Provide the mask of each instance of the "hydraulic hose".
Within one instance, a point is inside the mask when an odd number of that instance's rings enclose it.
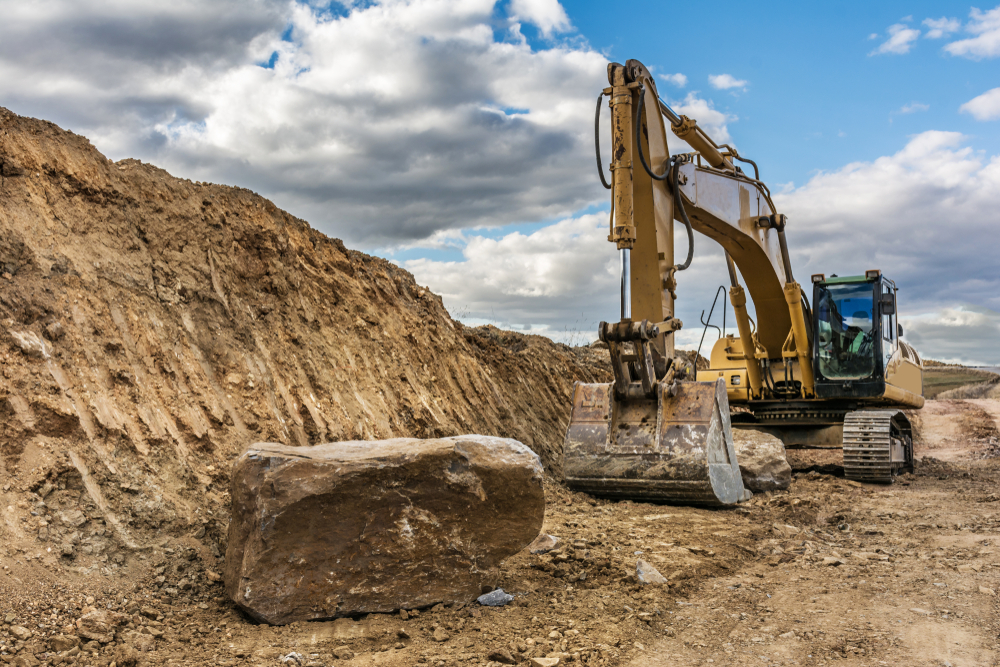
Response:
[[[676,266],[676,270],[680,271],[688,269],[693,259],[694,245],[693,228],[684,208],[680,195],[678,187],[680,161],[672,157],[673,174],[672,185],[675,201],[686,229],[688,237],[688,253],[684,263]],[[647,163],[642,149],[641,132],[644,104],[644,87],[640,86],[638,90],[639,96],[635,125],[635,144],[641,164],[648,175],[654,180],[663,181],[667,179],[671,172],[671,164],[662,175],[655,175]]]
[[[672,189],[676,206],[680,213],[682,221],[686,228],[688,239],[688,251],[686,259],[684,263],[676,266],[676,270],[681,271],[689,268],[693,258],[694,246],[694,238],[692,225],[686,213],[679,188],[679,180],[681,160],[677,157],[672,158],[673,168]]]
[[[639,99],[635,123],[635,138],[636,148],[641,163],[647,174],[653,179],[659,181],[665,180],[669,174],[669,168],[661,175],[654,174],[647,163],[642,149],[641,132],[644,104],[644,87],[638,87]]]
[[[604,93],[602,92],[597,99],[595,118],[595,146],[597,167],[601,182],[605,189],[611,189],[613,186],[606,181],[602,165],[600,151],[599,128],[601,108]]]

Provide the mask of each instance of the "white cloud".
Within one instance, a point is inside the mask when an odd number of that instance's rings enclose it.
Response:
[[[989,342],[1000,339],[1000,313],[984,308],[968,305],[960,305],[899,319],[904,328],[904,338],[919,350],[927,350],[926,357],[941,361],[981,366],[1000,365],[1000,351]]]
[[[870,55],[889,54],[905,54],[909,52],[913,44],[920,37],[920,31],[902,23],[897,23],[888,28],[889,38],[877,48],[868,54]]]
[[[258,191],[325,232],[368,247],[411,242],[445,229],[551,219],[569,214],[601,198],[603,192],[593,173],[591,128],[594,96],[606,85],[606,58],[589,47],[560,45],[537,51],[523,40],[497,41],[494,0],[389,0],[319,9],[300,3],[222,0],[214,3],[92,2],[48,0],[10,4],[0,22],[0,99],[15,112],[43,117],[87,136],[111,158],[137,157],[192,179],[239,184]],[[546,31],[566,27],[559,3],[515,2],[510,7]]]
[[[978,120],[982,121],[995,120],[1000,119],[1000,87],[990,90],[961,105],[960,110],[962,112],[969,113]]]
[[[902,114],[908,114],[918,112],[927,111],[930,107],[926,104],[916,102],[912,102],[905,105],[900,108],[897,113]]]
[[[713,87],[720,90],[726,90],[736,88],[745,88],[749,84],[747,80],[736,79],[736,78],[729,74],[721,74],[719,75],[709,75],[708,80]]]
[[[775,197],[779,210],[789,215],[788,238],[799,279],[814,273],[857,275],[877,267],[900,285],[902,313],[929,312],[967,302],[1000,310],[1000,278],[995,267],[996,213],[1000,208],[1000,156],[987,159],[965,145],[965,137],[953,132],[928,131],[913,137],[901,151],[870,162],[852,163],[836,171],[819,174],[795,191]]]
[[[1000,157],[986,158],[967,146],[961,134],[931,131],[916,135],[896,154],[818,174],[804,185],[775,195],[778,210],[789,216],[788,239],[796,278],[804,283],[812,273],[857,275],[878,267],[900,287],[900,316],[909,340],[929,358],[958,358],[956,334],[927,325],[961,302],[1000,311],[1000,278],[995,269],[996,211],[1000,210]],[[498,239],[469,237],[462,262],[411,261],[403,264],[422,282],[445,294],[446,305],[472,322],[492,321],[568,340],[591,340],[596,321],[618,318],[618,271],[614,246],[606,241],[608,220],[606,212],[561,221],[530,234],[510,234]],[[686,326],[678,335],[678,344],[694,348],[703,333],[698,316],[709,307],[717,287],[728,282],[722,254],[715,243],[696,234],[695,260],[689,270],[679,274],[677,313]],[[965,355],[962,359],[1000,363],[991,357],[997,332],[975,327],[961,336],[968,351],[983,350],[980,356]],[[676,225],[677,256],[686,251],[682,226]],[[728,307],[728,324],[732,328],[732,308]],[[715,341],[711,331],[705,346]],[[721,323],[721,311],[712,320]]]
[[[965,27],[965,31],[976,36],[947,44],[944,50],[953,55],[962,56],[972,59],[992,58],[1000,55],[1000,6],[984,12],[974,7],[970,13],[971,20]]]
[[[519,20],[533,24],[547,36],[554,32],[564,32],[571,28],[570,20],[561,4],[556,0],[511,0],[510,11],[512,20]]]
[[[942,17],[938,19],[925,19],[922,23],[930,29],[924,34],[924,38],[935,39],[946,37],[952,33],[957,32],[961,27],[961,23],[958,19]]]
[[[715,109],[711,101],[698,97],[697,92],[689,92],[682,102],[670,104],[676,112],[694,118],[702,128],[719,144],[730,143],[731,139],[728,129],[728,123],[736,121],[738,117]],[[671,153],[679,152],[672,147],[676,144],[686,146],[686,144],[672,135],[669,138],[672,148]],[[683,153],[691,149],[685,148]]]
[[[587,342],[592,339],[600,319],[617,319],[618,287],[618,265],[614,246],[607,241],[608,213],[566,219],[529,234],[514,232],[496,239],[475,235],[468,236],[462,261],[452,262],[418,259],[401,262],[402,266],[413,273],[419,283],[428,285],[442,296],[450,312],[463,314],[465,320],[474,323],[491,322],[497,325],[551,335],[584,332]]]
[[[674,74],[661,74],[657,76],[662,80],[682,88],[686,86],[688,81],[687,76],[681,73],[676,73]]]

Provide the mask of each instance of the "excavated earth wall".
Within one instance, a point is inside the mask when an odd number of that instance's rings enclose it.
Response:
[[[110,576],[122,560],[116,549],[145,547],[167,535],[193,535],[217,549],[224,538],[229,465],[250,442],[267,441],[302,446],[345,439],[444,436],[473,433],[515,438],[535,450],[556,474],[573,381],[610,381],[606,350],[573,349],[542,338],[486,328],[468,328],[451,319],[440,299],[391,262],[352,251],[246,189],[186,181],[138,160],[109,161],[83,137],[0,108],[0,501],[9,508],[0,527],[4,544],[48,542],[47,558],[71,559],[81,570],[99,568]]]

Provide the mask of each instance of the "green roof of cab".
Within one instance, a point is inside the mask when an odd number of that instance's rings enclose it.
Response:
[[[827,285],[853,283],[873,282],[874,279],[870,279],[863,275],[858,276],[853,276],[837,277],[826,279],[820,284]]]

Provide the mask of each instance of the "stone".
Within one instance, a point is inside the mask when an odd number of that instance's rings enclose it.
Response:
[[[784,446],[781,440],[774,436],[760,431],[744,428],[733,428],[733,440],[739,466],[745,487],[754,492],[761,492],[788,489],[791,483],[791,468],[786,459]]]
[[[824,557],[821,564],[828,566],[833,566],[835,567],[844,564],[844,561],[840,558],[829,556],[831,557]]]
[[[333,656],[338,659],[343,660],[348,660],[353,658],[354,654],[347,645],[335,648],[332,652]]]
[[[14,658],[10,664],[14,667],[37,667],[41,664],[35,656],[29,652],[25,652]]]
[[[528,664],[532,667],[556,667],[560,664],[560,659],[555,657],[535,657],[530,659]]]
[[[516,440],[477,435],[433,439],[402,438],[379,441],[329,443],[306,448],[267,443],[253,444],[234,464],[232,475],[232,509],[224,576],[226,594],[254,619],[276,625],[304,621],[470,602],[479,596],[484,585],[496,586],[500,562],[522,550],[538,535],[544,518],[543,468],[537,455]]]
[[[50,644],[51,650],[55,652],[61,652],[69,650],[75,646],[79,645],[80,641],[78,637],[72,636],[68,636],[60,634],[53,637],[49,640]]]
[[[559,545],[559,539],[556,537],[548,534],[540,533],[528,547],[530,554],[543,554],[556,549]]]
[[[508,650],[504,649],[498,649],[493,651],[487,656],[490,661],[497,662],[504,664],[516,664],[516,660]]]
[[[979,593],[988,595],[995,596],[996,594],[995,590],[984,586],[978,586]]]
[[[25,641],[32,636],[32,632],[26,628],[22,626],[12,626],[9,630],[10,634],[14,636],[17,640],[21,641]]]
[[[669,581],[649,563],[639,558],[636,565],[636,575],[640,583],[645,584],[665,584]]]
[[[445,629],[439,626],[440,627],[435,628],[432,634],[433,640],[437,642],[444,642],[449,640],[450,636]]]
[[[496,607],[505,605],[515,599],[513,595],[507,593],[501,588],[482,595],[477,598],[477,602],[482,605]]]
[[[105,610],[94,610],[85,614],[76,622],[78,635],[82,638],[97,641],[103,644],[112,642],[116,627],[126,621],[126,616]]]

